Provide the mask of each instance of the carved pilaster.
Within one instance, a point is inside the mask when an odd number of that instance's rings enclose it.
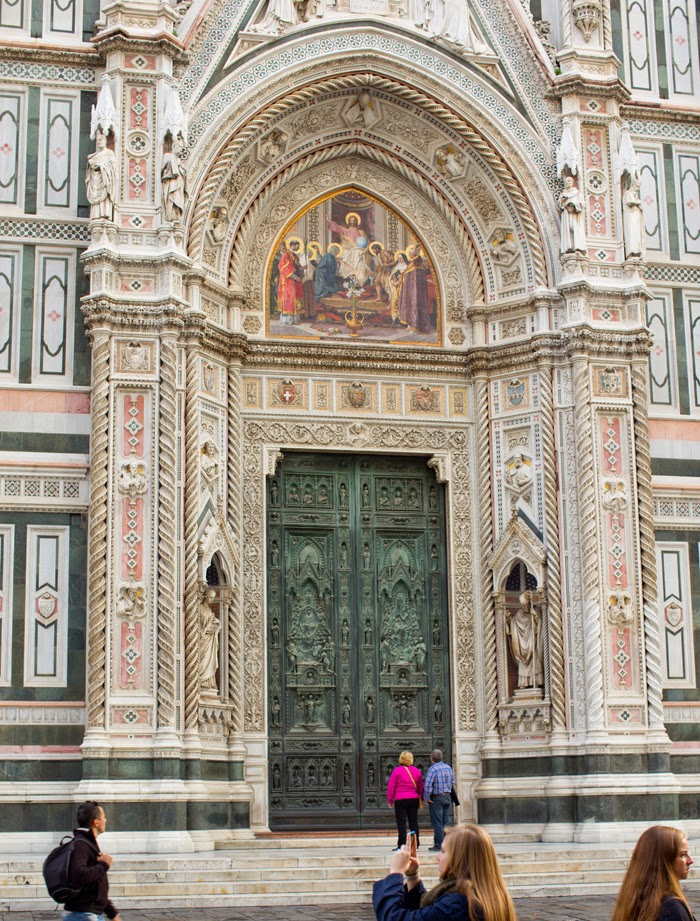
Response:
[[[595,466],[588,361],[578,359],[574,364],[574,404],[576,408],[576,439],[578,450],[578,493],[579,499],[581,544],[583,555],[582,566],[583,576],[584,628],[586,660],[587,725],[590,730],[604,727],[604,703],[600,616],[600,588],[595,482]]]
[[[541,369],[540,381],[542,454],[543,466],[546,541],[547,559],[547,614],[548,644],[553,728],[566,728],[566,717],[565,672],[563,646],[563,631],[560,574],[558,494],[556,480],[556,464],[552,375],[551,365]]]
[[[198,722],[199,675],[200,668],[199,638],[198,542],[199,490],[199,460],[200,452],[198,387],[199,352],[191,345],[187,349],[185,404],[185,502],[184,513],[185,549],[184,578],[185,612],[185,642],[185,729],[196,729]]]
[[[238,367],[230,366],[228,370],[227,469],[228,484],[227,503],[227,513],[228,523],[236,543],[240,546],[241,532],[241,491],[243,485],[241,463],[241,392],[240,370]],[[240,580],[240,573],[232,577],[233,587],[228,607],[228,650],[229,698],[234,704],[232,712],[232,731],[237,734],[243,732],[243,711],[239,704],[243,697],[243,646]]]
[[[654,513],[651,483],[651,460],[650,455],[647,398],[647,363],[638,361],[632,364],[631,372],[635,454],[636,458],[637,493],[642,585],[648,714],[648,728],[663,729],[662,690],[660,678],[662,674],[658,611],[658,594],[656,574],[656,557],[653,518]]]
[[[178,537],[178,524],[176,512],[175,478],[176,462],[176,384],[177,350],[174,336],[161,339],[160,348],[159,462],[158,567],[158,652],[157,657],[158,669],[157,696],[159,729],[175,727],[175,663],[176,659],[175,634],[176,586],[176,549]]]
[[[89,513],[89,598],[87,643],[88,663],[88,694],[87,721],[88,729],[105,729],[106,719],[107,576],[108,494],[109,460],[109,387],[111,341],[108,334],[98,333],[92,335],[92,414],[90,506]]]
[[[485,379],[476,384],[476,417],[479,421],[478,429],[477,460],[479,475],[479,542],[483,562],[489,559],[493,551],[491,463],[490,434],[489,385]],[[484,733],[495,732],[497,725],[498,699],[496,649],[496,615],[490,574],[482,573],[482,621],[483,641],[484,723]]]

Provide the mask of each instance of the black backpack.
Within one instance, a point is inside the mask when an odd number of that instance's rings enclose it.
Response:
[[[70,867],[76,840],[74,837],[65,836],[59,845],[50,852],[43,865],[43,875],[49,894],[57,903],[62,904],[81,892],[81,888],[74,886],[71,880]]]

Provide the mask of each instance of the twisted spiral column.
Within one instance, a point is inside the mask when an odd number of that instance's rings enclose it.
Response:
[[[479,533],[481,557],[482,561],[488,559],[493,550],[492,497],[491,472],[489,393],[489,385],[487,380],[479,380],[477,384],[477,399],[476,418],[478,426],[477,445],[477,455],[480,503],[479,510]],[[482,604],[484,707],[484,731],[488,733],[496,730],[498,717],[497,655],[496,642],[496,619],[493,593],[492,576],[484,569],[482,573],[482,587],[481,598]]]
[[[663,717],[661,676],[662,672],[656,567],[655,536],[653,526],[653,506],[647,399],[647,376],[646,363],[634,362],[631,369],[633,408],[634,436],[636,462],[637,496],[640,544],[647,688],[648,718],[650,728],[663,728]]]
[[[89,600],[87,642],[88,668],[88,691],[87,728],[102,729],[106,726],[106,677],[107,617],[107,538],[109,517],[108,513],[109,439],[109,383],[111,342],[108,334],[92,334],[92,383],[91,410],[92,414],[90,500],[89,513]]]
[[[576,360],[573,371],[574,383],[575,426],[578,458],[577,470],[582,554],[582,572],[584,619],[587,724],[589,729],[604,727],[604,708],[602,648],[600,617],[600,596],[595,478],[595,462],[593,444],[593,421],[590,403],[589,366],[586,360]]]
[[[551,366],[547,365],[540,370],[541,425],[547,564],[547,613],[552,714],[553,728],[566,728],[566,706],[563,621],[561,595],[559,535],[559,517],[555,441],[554,404]]]
[[[241,456],[241,395],[240,368],[231,365],[228,370],[228,390],[227,473],[228,477],[227,510],[228,523],[232,531],[236,546],[240,552],[241,538],[241,493],[242,479]],[[228,652],[229,698],[234,704],[232,716],[232,729],[235,734],[243,731],[243,691],[242,687],[243,659],[240,587],[240,557],[239,559],[239,572],[232,575],[233,588],[231,602],[228,609]]]
[[[161,340],[160,347],[159,451],[158,489],[158,640],[157,663],[158,675],[157,688],[158,728],[173,728],[175,724],[176,604],[176,558],[177,536],[176,501],[176,444],[177,418],[176,387],[177,350],[174,338],[169,336]]]
[[[198,724],[198,709],[200,676],[199,631],[199,598],[197,545],[199,502],[199,425],[198,402],[198,352],[192,344],[187,349],[185,404],[185,441],[184,560],[185,612],[184,618],[185,686],[185,729],[196,729]]]

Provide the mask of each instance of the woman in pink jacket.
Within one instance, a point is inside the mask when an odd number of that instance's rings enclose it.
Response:
[[[410,830],[416,834],[416,844],[419,845],[418,814],[419,804],[423,794],[423,778],[420,770],[413,766],[413,754],[409,751],[403,751],[400,756],[398,765],[392,772],[389,778],[387,790],[388,805],[394,807],[398,832],[398,846],[393,850],[398,850],[406,843],[407,835],[407,820]]]

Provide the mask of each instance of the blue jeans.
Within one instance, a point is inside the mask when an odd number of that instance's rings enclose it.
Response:
[[[450,823],[450,814],[452,805],[450,793],[434,794],[429,805],[429,814],[434,833],[434,847],[440,849],[444,838],[445,827]]]
[[[63,917],[64,921],[104,921],[104,915],[88,912],[64,912]]]

